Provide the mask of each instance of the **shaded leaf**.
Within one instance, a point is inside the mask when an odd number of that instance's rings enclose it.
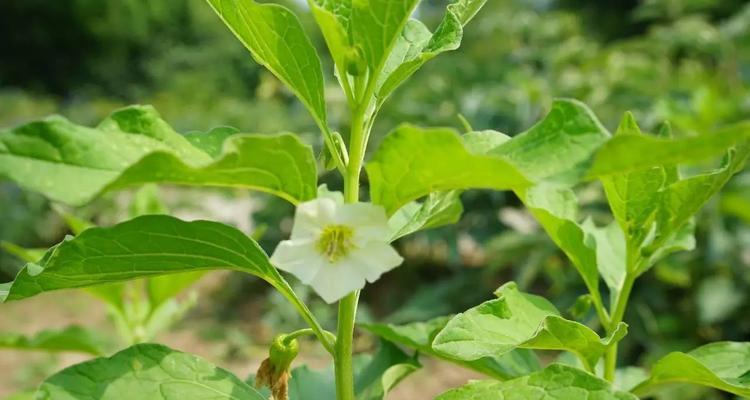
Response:
[[[456,191],[447,191],[449,192],[430,193],[423,202],[411,202],[402,207],[393,214],[389,220],[389,225],[393,232],[390,239],[395,240],[399,238],[421,230],[457,223],[463,212],[463,206],[460,200],[460,192]]]
[[[161,345],[151,344],[135,345],[108,358],[100,358],[67,368],[46,379],[39,388],[36,399],[70,400],[86,398],[105,400],[132,399],[135,393],[139,399],[178,400],[199,399],[266,400],[259,393],[226,370],[217,367],[194,355],[173,350]]]
[[[102,355],[108,344],[98,333],[78,326],[72,326],[59,330],[44,330],[32,336],[28,336],[20,334],[4,332],[0,332],[0,348],[5,348],[21,350],[27,350],[51,352],[77,352],[95,355]]]
[[[602,304],[599,288],[599,270],[598,272],[596,241],[587,238],[587,233],[582,226],[578,224],[578,204],[576,196],[572,190],[547,184],[540,184],[523,191],[516,192],[529,210],[540,223],[549,236],[566,255],[572,263],[582,278],[592,296],[592,301],[596,304]]]

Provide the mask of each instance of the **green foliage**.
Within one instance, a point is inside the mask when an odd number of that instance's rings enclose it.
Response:
[[[656,391],[660,385],[679,383],[690,383],[712,387],[745,397],[750,396],[750,383],[747,379],[747,375],[750,370],[750,343],[726,342],[716,342],[698,348],[687,353],[675,352],[669,354],[655,363],[651,371],[650,377],[632,390],[637,394],[645,395]]]
[[[477,381],[447,392],[439,396],[436,400],[474,400],[494,398],[522,399],[531,398],[549,400],[558,400],[580,398],[593,398],[607,400],[633,400],[637,398],[629,393],[616,391],[611,388],[609,383],[594,376],[574,368],[558,364],[553,364],[543,370],[523,377],[503,382],[493,381]]]
[[[432,342],[432,348],[436,351],[454,358],[467,361],[475,360],[485,357],[499,357],[517,348],[570,351],[580,358],[587,370],[593,372],[598,361],[604,353],[626,335],[627,326],[621,323],[609,337],[603,339],[585,325],[562,318],[554,306],[542,297],[526,294],[519,291],[515,283],[507,283],[496,292],[498,299],[489,301],[458,315],[450,320]]]
[[[490,353],[476,358],[466,359],[442,352],[436,352],[432,345],[436,335],[444,329],[450,318],[441,317],[424,322],[418,322],[405,325],[377,324],[360,324],[363,328],[385,340],[411,348],[417,351],[421,354],[433,356],[447,360],[495,378],[503,380],[523,376],[539,369],[539,361],[532,352],[522,349],[500,353]]]
[[[173,298],[209,270],[229,269],[260,277],[287,298],[309,326],[289,335],[314,335],[335,362],[332,371],[294,370],[291,388],[286,375],[293,357],[286,357],[280,370],[260,370],[259,377],[280,400],[305,397],[311,391],[341,400],[380,399],[420,365],[396,344],[484,373],[495,380],[474,382],[438,397],[444,399],[507,397],[634,399],[612,386],[647,395],[669,382],[695,383],[747,396],[747,343],[718,342],[687,353],[671,353],[654,365],[647,379],[640,368],[618,369],[618,347],[626,332],[626,312],[638,277],[673,253],[695,248],[695,214],[744,167],[750,155],[750,124],[742,122],[716,127],[729,116],[741,115],[741,108],[719,101],[726,86],[710,81],[691,105],[701,116],[682,120],[673,98],[656,107],[662,114],[677,115],[677,125],[690,134],[673,138],[668,124],[655,136],[643,134],[630,113],[612,136],[589,108],[576,100],[548,100],[550,111],[541,121],[514,137],[490,130],[475,131],[462,116],[467,133],[462,136],[450,128],[423,128],[401,122],[383,141],[366,165],[372,204],[360,202],[360,176],[376,118],[391,94],[434,56],[458,48],[465,35],[464,28],[487,0],[456,0],[441,11],[433,33],[424,22],[413,19],[419,0],[308,0],[309,7],[328,47],[349,117],[348,136],[330,127],[342,116],[329,111],[322,62],[302,20],[283,5],[234,0],[207,0],[210,6],[255,58],[295,94],[313,116],[325,147],[321,156],[325,169],[338,169],[344,192],[317,191],[318,171],[313,149],[295,134],[249,135],[230,128],[180,135],[150,107],[136,106],[119,110],[92,129],[56,116],[0,132],[0,174],[55,201],[81,205],[110,190],[146,184],[132,202],[132,215],[166,212],[153,191],[154,183],[254,189],[276,195],[299,207],[287,246],[293,268],[286,268],[322,294],[338,283],[361,282],[331,299],[340,300],[336,335],[326,331],[283,278],[258,244],[237,229],[209,221],[186,222],[169,216],[145,215],[107,228],[89,228],[87,221],[63,215],[75,234],[38,257],[22,248],[5,247],[30,261],[11,283],[0,285],[0,300],[16,300],[59,289],[84,288],[107,303],[119,329],[134,343],[149,338],[187,309]],[[385,340],[374,357],[353,358],[353,331],[360,288],[380,276],[377,254],[388,255],[393,267],[401,260],[389,243],[422,230],[457,223],[464,209],[459,196],[472,188],[513,192],[578,272],[588,293],[578,297],[572,313],[579,321],[564,318],[553,304],[541,297],[522,292],[514,282],[500,287],[495,298],[454,316],[409,325],[368,324],[363,327]],[[699,67],[663,65],[643,67],[663,52],[678,59],[695,31],[709,33],[696,52],[720,57],[737,49],[724,49],[717,38],[743,36],[743,29],[712,33],[701,18],[688,18],[649,35],[670,43],[666,48],[638,50],[644,43],[625,43],[606,52],[603,61],[564,15],[549,25],[529,13],[496,19],[489,29],[508,29],[524,40],[503,42],[505,53],[530,61],[544,70],[550,86],[501,90],[503,102],[556,93],[574,93],[600,106],[623,77],[646,76],[624,91],[652,95],[649,86],[660,86],[654,68],[666,79],[677,70],[683,88],[711,75],[702,63]],[[117,399],[136,391],[147,398],[205,397],[262,399],[261,395],[232,375],[197,358],[155,345],[138,345],[111,357],[73,366],[46,380],[37,398],[95,397]],[[47,333],[40,338],[7,337],[8,347],[87,350],[61,335]],[[599,180],[612,213],[588,209],[575,192],[584,185],[595,192]],[[583,369],[554,363],[543,368],[533,349],[574,353]],[[489,78],[496,68],[514,85],[530,73],[491,62],[469,64]],[[335,279],[311,280],[295,268],[310,263],[319,268],[337,268]],[[360,244],[361,236],[375,244],[365,260],[346,253]],[[538,59],[519,51],[543,43]],[[134,288],[146,295],[139,301],[123,301]],[[723,155],[719,168],[707,172],[704,166]],[[582,53],[579,69],[572,73],[567,66]],[[600,279],[606,283],[610,301],[603,301]],[[139,288],[123,282],[148,277]],[[478,93],[479,102],[493,104],[492,97]],[[508,11],[508,1],[489,6]],[[553,254],[546,243],[541,258]],[[528,112],[525,127],[537,118]],[[592,306],[598,321],[588,318]]]
[[[100,355],[104,354],[104,349],[108,347],[108,343],[96,332],[88,330],[78,326],[71,326],[60,330],[44,330],[30,337],[20,334],[15,334],[6,332],[0,333],[0,348],[54,352],[77,352],[95,355]]]
[[[31,190],[39,191],[52,199],[76,205],[84,204],[103,191],[151,182],[212,186],[243,187],[269,192],[293,202],[309,199],[314,195],[316,188],[315,162],[310,148],[291,135],[266,136],[256,135],[236,135],[228,139],[224,130],[205,133],[208,137],[217,135],[224,140],[222,154],[213,158],[199,147],[195,147],[188,140],[171,129],[152,108],[135,106],[115,112],[95,129],[79,126],[59,117],[55,117],[21,126],[0,135],[0,172]],[[75,184],[60,184],[60,182],[75,182]]]
[[[264,400],[263,396],[226,370],[219,368],[196,356],[172,350],[164,346],[152,344],[135,345],[108,358],[99,358],[65,369],[50,377],[41,385],[37,394],[37,399],[78,399],[82,397],[109,399],[129,399],[137,392],[139,397],[146,399],[183,399],[187,398],[202,399],[206,398],[219,399]]]
[[[18,275],[1,298],[6,301],[17,300],[54,290],[109,284],[128,280],[182,272],[194,272],[215,269],[232,269],[255,275],[275,285],[283,286],[282,279],[258,245],[236,229],[222,224],[205,221],[185,222],[169,216],[143,216],[108,228],[93,228],[85,231],[79,236],[64,241],[52,249],[37,263],[28,264]]]

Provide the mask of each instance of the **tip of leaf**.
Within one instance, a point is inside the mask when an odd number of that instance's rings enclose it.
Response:
[[[663,138],[672,138],[673,134],[671,125],[668,121],[664,121],[660,126],[657,133],[657,136]]]
[[[625,134],[636,134],[640,135],[642,133],[632,112],[628,111],[624,115],[615,133],[616,135]]]

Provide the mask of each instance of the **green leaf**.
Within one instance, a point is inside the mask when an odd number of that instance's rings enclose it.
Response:
[[[732,175],[741,169],[750,155],[750,144],[746,143],[730,150],[720,168],[708,173],[683,179],[673,164],[663,164],[648,168],[630,172],[615,173],[601,178],[611,209],[627,241],[627,251],[619,256],[627,262],[626,267],[628,271],[641,274],[669,253],[694,248],[693,228],[691,220],[704,204],[728,182]],[[626,114],[613,140],[623,137],[635,137],[643,140],[651,138],[642,134],[631,114]]]
[[[85,231],[77,237],[68,239],[49,250],[41,262],[28,264],[21,270],[10,286],[6,301],[22,299],[53,290],[76,288],[108,284],[139,278],[186,272],[197,272],[215,269],[232,269],[255,275],[276,286],[281,285],[283,281],[277,271],[270,263],[267,256],[257,244],[237,229],[220,223],[204,221],[185,222],[169,216],[144,216],[106,228],[93,228]]]
[[[592,296],[592,301],[598,305],[602,304],[599,288],[598,254],[595,246],[597,242],[587,237],[587,233],[582,226],[577,223],[578,203],[574,192],[567,188],[546,184],[540,184],[523,191],[516,192],[530,211],[539,222],[553,241],[568,257],[582,278]]]
[[[60,330],[44,330],[30,337],[20,334],[5,332],[0,332],[0,348],[23,350],[54,352],[77,352],[95,355],[102,355],[108,344],[105,339],[95,332],[78,326],[70,326]]]
[[[229,28],[251,53],[256,61],[267,68],[293,91],[309,110],[322,130],[328,131],[324,92],[324,81],[320,61],[316,51],[298,19],[290,10],[277,4],[262,4],[252,0],[206,0]]]
[[[385,64],[376,95],[380,104],[399,86],[427,62],[441,53],[458,49],[463,37],[463,28],[476,14],[483,7],[487,0],[458,0],[447,6],[446,14],[434,33],[431,33],[427,27],[418,20],[410,20],[405,26]]]
[[[313,15],[317,23],[320,28],[327,46],[337,68],[339,79],[346,79],[349,68],[349,63],[356,63],[358,60],[350,60],[351,57],[355,57],[359,55],[351,45],[351,40],[349,36],[350,28],[350,22],[352,10],[352,0],[308,0]]]
[[[585,175],[592,157],[600,147],[608,141],[611,136],[588,107],[579,101],[567,99],[555,100],[545,118],[526,131],[515,136],[510,140],[488,151],[488,155],[502,156],[510,161],[526,176],[534,182],[546,180],[575,185]]]
[[[314,198],[317,184],[316,162],[311,149],[292,134],[272,135],[235,135],[228,138],[220,131],[213,131],[205,136],[218,135],[224,137],[222,154],[214,158],[171,129],[150,106],[133,106],[115,112],[96,129],[76,125],[60,117],[54,117],[31,123],[0,133],[0,173],[27,189],[39,192],[54,200],[74,205],[83,205],[104,191],[149,183],[165,183],[206,186],[241,187],[272,193],[294,203]]]
[[[750,342],[717,342],[700,347],[688,353],[674,352],[657,361],[652,368],[650,377],[632,390],[640,396],[645,396],[658,390],[661,386],[674,383],[684,384],[689,383],[711,387],[745,397],[750,397]]]
[[[450,191],[446,192],[432,193],[421,203],[412,202],[402,207],[393,214],[389,220],[389,225],[392,229],[393,233],[390,239],[392,241],[415,232],[422,230],[456,223],[460,219],[463,209],[459,191]]]
[[[721,155],[734,146],[744,146],[750,138],[750,122],[743,122],[722,128],[712,133],[676,139],[633,134],[617,135],[603,145],[597,152],[587,173],[587,178],[592,179],[602,176],[625,173],[649,168],[655,166],[693,163]]]
[[[352,9],[351,14],[351,22],[349,26],[351,33],[352,43],[360,47],[370,72],[370,79],[377,80],[387,59],[419,1],[420,0],[402,0],[398,1],[386,0],[351,0]]]
[[[585,234],[584,243],[589,248],[594,249],[596,256],[596,263],[598,271],[600,275],[610,289],[610,297],[613,302],[616,299],[623,288],[627,273],[626,262],[626,245],[624,235],[618,224],[614,222],[604,227],[597,227],[591,219],[587,219],[581,226]]]
[[[502,286],[496,293],[499,298],[484,303],[452,318],[445,327],[435,338],[432,345],[433,349],[439,353],[462,360],[469,361],[492,356],[498,357],[517,348],[569,351],[577,355],[589,371],[593,371],[597,362],[612,344],[616,343],[625,336],[627,329],[625,324],[618,325],[615,332],[609,337],[602,339],[593,330],[582,324],[562,318],[553,305],[541,297],[520,292],[514,282]]]
[[[404,325],[378,324],[360,324],[359,326],[385,340],[414,349],[421,354],[437,357],[460,365],[498,379],[510,379],[528,374],[540,368],[539,361],[532,351],[522,349],[511,352],[498,357],[490,356],[475,360],[467,361],[436,352],[432,347],[433,338],[443,329],[450,319],[449,317],[442,317],[423,322],[413,323]]]
[[[385,207],[390,215],[405,204],[434,192],[478,188],[503,190],[526,185],[528,182],[516,168],[506,160],[470,152],[459,135],[453,130],[440,128],[424,129],[409,125],[401,125],[386,137],[366,167],[370,182],[370,193],[372,201]]]
[[[135,394],[139,399],[179,400],[200,399],[266,400],[259,393],[226,370],[217,367],[194,355],[173,350],[161,345],[151,344],[135,345],[108,358],[100,358],[67,368],[45,380],[39,389],[36,398],[40,400],[70,400],[86,398],[106,400],[132,399]]]
[[[414,357],[409,356],[393,344],[381,339],[380,347],[374,356],[366,355],[357,356],[355,360],[355,392],[357,400],[381,400],[405,378],[422,367]]]
[[[153,277],[148,280],[146,289],[151,307],[155,308],[177,295],[184,290],[191,286],[205,275],[205,271],[192,272]]]
[[[474,381],[456,389],[451,390],[437,397],[436,400],[472,400],[505,399],[564,400],[581,399],[612,400],[638,400],[632,394],[615,391],[608,382],[578,369],[560,364],[553,364],[543,370],[523,377],[504,382],[492,381]]]

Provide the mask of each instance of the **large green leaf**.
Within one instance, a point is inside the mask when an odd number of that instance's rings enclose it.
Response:
[[[54,352],[77,352],[98,355],[102,355],[104,349],[108,344],[105,339],[96,332],[82,328],[78,326],[71,326],[60,330],[44,330],[30,337],[25,335],[6,332],[0,332],[0,348]]]
[[[405,27],[394,46],[384,66],[376,94],[380,104],[399,86],[427,62],[433,58],[444,52],[455,50],[460,46],[463,35],[463,28],[476,14],[483,7],[487,0],[459,0],[448,5],[446,14],[434,33],[430,32],[428,28],[418,20],[410,20]]]
[[[421,354],[433,356],[456,363],[465,367],[498,379],[510,379],[528,374],[541,368],[539,362],[534,353],[528,350],[520,349],[497,357],[492,355],[475,360],[467,361],[436,352],[432,347],[432,343],[436,335],[443,329],[451,317],[442,317],[425,322],[414,323],[403,325],[381,324],[360,324],[359,326],[388,341],[417,350]]]
[[[688,353],[674,352],[657,361],[652,368],[650,377],[632,390],[640,396],[645,396],[658,390],[661,386],[671,384],[693,384],[707,386],[726,391],[744,397],[750,397],[750,342],[717,342],[700,347]]]
[[[638,400],[632,394],[616,391],[605,381],[578,369],[560,364],[553,364],[543,370],[530,375],[504,382],[492,381],[476,381],[449,391],[437,397],[436,400],[471,400],[510,399],[559,400],[588,399],[605,400]]]
[[[100,358],[70,367],[46,379],[39,389],[36,398],[40,400],[74,400],[87,399],[110,400],[123,400],[136,398],[144,400],[228,399],[237,400],[266,400],[258,392],[228,371],[217,367],[194,355],[173,350],[161,345],[151,344],[135,345],[108,358]]]
[[[434,339],[432,346],[435,351],[460,360],[470,361],[492,356],[499,357],[517,348],[556,350],[564,350],[576,354],[589,371],[593,371],[597,362],[612,344],[616,343],[626,334],[627,326],[621,323],[611,336],[603,339],[585,325],[562,318],[553,305],[541,297],[520,292],[515,284],[511,282],[502,286],[497,292],[498,298],[484,303],[452,318],[445,327]]]
[[[324,93],[324,81],[319,57],[298,19],[290,10],[277,4],[264,4],[251,0],[206,0],[229,28],[251,53],[256,60],[267,68],[293,91],[309,110],[323,131],[328,131]]]
[[[488,154],[502,156],[508,159],[528,177],[535,182],[550,180],[572,184],[577,183],[586,172],[592,157],[599,148],[610,139],[610,135],[587,106],[577,100],[561,99],[554,102],[549,112],[544,119],[526,131],[515,136],[510,140],[489,151]]]
[[[147,183],[168,183],[190,185],[240,187],[264,191],[277,195],[294,203],[315,197],[317,181],[315,158],[310,147],[300,142],[296,136],[290,134],[274,135],[235,135],[228,138],[222,129],[204,134],[204,139],[217,135],[223,138],[223,152],[214,158],[171,129],[159,116],[153,108],[146,106],[135,106],[116,111],[95,129],[76,125],[60,117],[54,117],[31,123],[0,133],[0,175],[5,175],[27,189],[40,192],[54,200],[75,205],[84,204],[103,191]]]
[[[204,221],[187,222],[168,216],[144,216],[106,228],[91,228],[74,238],[69,238],[51,249],[39,262],[27,264],[19,273],[8,289],[7,301],[22,299],[53,290],[84,287],[114,283],[139,278],[178,273],[203,271],[215,269],[232,269],[255,275],[278,287],[283,282],[277,271],[270,263],[267,256],[255,242],[236,229],[220,223]]]
[[[515,167],[502,158],[475,154],[469,151],[459,135],[451,129],[424,129],[409,125],[402,125],[387,136],[366,167],[370,182],[371,201],[384,206],[390,215],[405,204],[434,192],[474,188],[482,188],[504,190],[527,184],[527,181]]]

